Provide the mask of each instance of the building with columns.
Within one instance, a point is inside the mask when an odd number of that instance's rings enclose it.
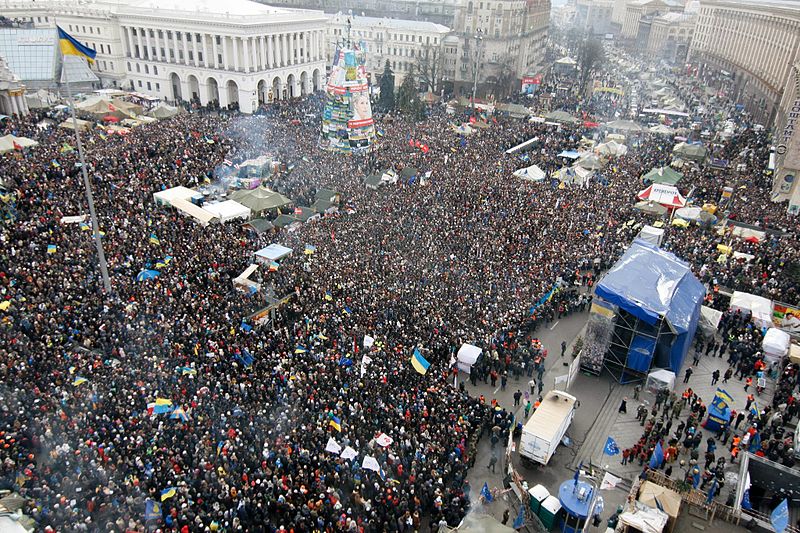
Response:
[[[11,116],[16,115],[21,116],[29,114],[28,104],[24,95],[25,91],[25,87],[7,65],[3,57],[0,55],[0,114]]]
[[[790,73],[792,67],[800,58],[800,4],[792,1],[772,0],[745,1],[733,0],[707,0],[701,3],[695,35],[690,48],[689,61],[698,68],[701,76],[721,76],[723,83],[735,101],[743,105],[757,121],[767,126],[773,126],[779,117],[779,105],[787,88],[793,89]]]
[[[35,3],[6,0],[0,3],[0,7],[7,18],[27,21],[38,27],[53,27],[56,23],[76,38],[99,52],[92,68],[105,86],[129,89],[170,100],[194,100],[204,104],[215,101],[222,107],[237,106],[244,112],[253,112],[261,102],[301,96],[323,88],[325,75],[325,41],[326,17],[321,12],[271,7],[246,0],[95,0],[84,3],[56,0]]]

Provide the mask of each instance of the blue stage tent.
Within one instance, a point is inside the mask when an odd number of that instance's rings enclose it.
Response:
[[[697,326],[705,294],[705,288],[692,273],[687,263],[650,243],[636,239],[620,260],[609,270],[596,287],[596,296],[618,307],[613,338],[604,361],[606,368],[620,372],[621,381],[625,381],[625,376],[633,375],[640,379],[654,366],[668,369],[677,374],[691,345]]]

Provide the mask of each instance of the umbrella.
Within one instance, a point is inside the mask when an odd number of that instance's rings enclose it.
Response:
[[[136,276],[136,281],[142,282],[147,280],[156,278],[160,275],[160,271],[144,269]]]

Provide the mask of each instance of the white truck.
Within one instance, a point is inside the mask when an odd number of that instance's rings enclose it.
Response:
[[[520,453],[524,462],[531,461],[546,465],[549,461],[568,429],[573,419],[577,400],[574,396],[562,391],[554,390],[547,393],[543,398],[542,402],[523,427],[520,443]]]

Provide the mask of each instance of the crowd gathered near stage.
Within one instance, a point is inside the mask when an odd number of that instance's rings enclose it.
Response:
[[[17,491],[30,502],[26,509],[44,531],[295,531],[404,532],[460,522],[477,494],[466,481],[479,438],[509,416],[454,384],[453,357],[463,343],[475,344],[491,356],[479,363],[482,373],[521,374],[541,347],[557,354],[559,346],[539,346],[537,329],[587,305],[586,293],[569,287],[589,286],[617,260],[651,216],[633,209],[643,173],[672,161],[673,138],[645,132],[630,136],[628,154],[611,160],[583,186],[532,183],[513,177],[512,172],[534,162],[549,174],[564,164],[557,154],[605,131],[584,125],[534,123],[498,114],[477,117],[486,124],[467,137],[454,130],[472,111],[433,106],[422,121],[394,113],[376,118],[380,134],[375,148],[362,155],[331,153],[318,148],[322,98],[268,104],[253,116],[199,109],[116,136],[89,129],[82,138],[113,293],[104,294],[90,223],[62,223],[62,218],[88,212],[73,131],[57,127],[44,110],[0,122],[0,133],[32,138],[40,145],[0,155],[0,177],[11,196],[0,231],[0,486]],[[704,226],[666,227],[666,248],[689,263],[713,297],[721,287],[797,302],[797,285],[789,271],[799,258],[795,219],[786,215],[786,205],[770,203],[771,178],[764,175],[769,141],[739,114],[740,133],[711,147],[715,156],[747,167],[738,174],[729,207],[731,219],[780,230],[761,242],[737,242],[737,250],[754,256],[753,261],[720,260],[717,245],[732,239]],[[153,192],[180,185],[195,187],[218,183],[221,168],[266,154],[285,164],[266,184],[301,205],[308,205],[321,187],[341,193],[339,212],[305,224],[257,235],[238,222],[205,226],[153,201]],[[263,267],[256,276],[285,300],[268,326],[260,326],[247,318],[266,305],[263,295],[236,291],[232,282],[252,262],[253,252],[275,241],[295,251],[274,269]],[[719,201],[730,173],[699,166],[679,184],[700,205]],[[417,168],[419,177],[373,190],[363,185],[368,174]],[[795,370],[781,369],[780,404],[797,391]],[[576,114],[614,111],[609,101],[586,102],[578,112],[567,99],[560,103]],[[644,436],[671,435],[658,412]],[[506,150],[535,136],[541,139],[526,153],[506,155]],[[431,365],[423,376],[409,361],[416,349]],[[748,335],[741,318],[726,318],[736,336]],[[659,408],[671,414],[679,403],[668,397]],[[742,353],[733,365],[754,355],[742,338]],[[731,103],[720,99],[717,110],[734,114]],[[141,280],[138,273],[158,269],[158,278]],[[710,113],[700,128],[713,130],[716,118]]]

